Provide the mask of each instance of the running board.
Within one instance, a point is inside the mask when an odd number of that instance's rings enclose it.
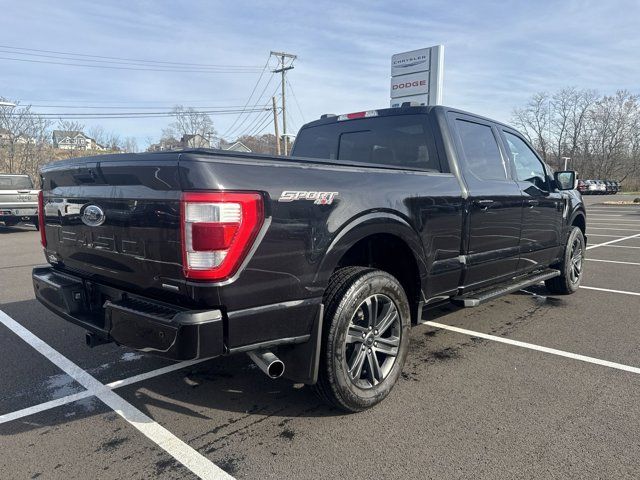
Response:
[[[544,271],[535,273],[524,277],[513,279],[508,283],[503,283],[493,287],[475,292],[470,292],[466,294],[458,296],[452,298],[452,301],[466,307],[475,307],[481,304],[499,297],[505,295],[509,294],[538,283],[558,276],[562,273],[558,270],[553,269],[549,269]]]

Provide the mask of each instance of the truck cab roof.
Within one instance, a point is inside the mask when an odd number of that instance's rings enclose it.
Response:
[[[434,112],[454,112],[499,124],[506,127],[511,128],[508,124],[480,115],[457,108],[442,105],[432,106],[410,106],[376,109],[359,112],[336,115],[323,115],[320,119],[307,123],[301,129],[317,126],[330,124],[339,122],[364,118],[404,115],[427,114]]]

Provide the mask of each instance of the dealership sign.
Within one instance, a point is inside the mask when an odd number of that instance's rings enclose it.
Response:
[[[417,50],[396,54],[392,56],[391,69],[391,75],[394,76],[402,75],[429,70],[430,54],[430,49],[427,48]]]
[[[392,99],[400,97],[410,96],[424,94],[428,94],[429,87],[428,82],[428,72],[418,72],[410,74],[394,77],[391,78],[391,90],[390,94]]]
[[[443,66],[444,54],[444,48],[441,44],[436,46],[400,53],[393,55],[391,61],[391,77],[390,94],[392,107],[398,107],[407,101],[421,105],[436,105],[442,103]]]

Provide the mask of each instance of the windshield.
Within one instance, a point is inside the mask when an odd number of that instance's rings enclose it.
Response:
[[[0,175],[0,190],[23,190],[32,189],[33,185],[31,179],[25,176],[20,176]]]

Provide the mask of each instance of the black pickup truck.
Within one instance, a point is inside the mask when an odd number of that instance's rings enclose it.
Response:
[[[351,412],[374,406],[387,395],[398,378],[407,355],[410,325],[420,323],[424,307],[449,300],[470,307],[541,281],[555,294],[573,293],[580,284],[585,246],[586,215],[573,171],[552,173],[519,132],[503,124],[449,107],[401,107],[336,116],[328,115],[301,128],[290,158],[210,150],[111,155],[68,160],[47,165],[41,171],[40,230],[48,266],[32,270],[36,297],[57,315],[86,329],[89,346],[112,342],[178,360],[211,357],[246,352],[268,376],[314,385],[323,400]],[[76,207],[65,210],[46,208],[55,202]]]

